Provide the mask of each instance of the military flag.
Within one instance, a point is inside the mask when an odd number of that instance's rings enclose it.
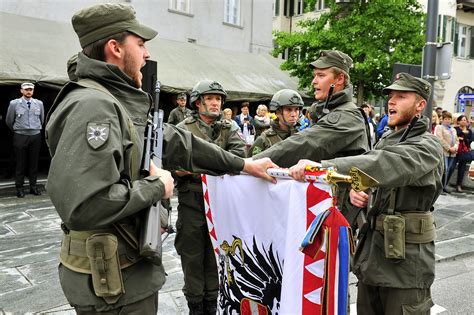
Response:
[[[351,240],[347,222],[334,205],[331,185],[318,182],[319,173],[311,178],[316,181],[303,183],[292,180],[279,180],[276,185],[250,176],[229,176],[217,177],[203,175],[204,197],[209,230],[218,262],[220,287],[218,306],[222,314],[345,314],[347,305],[349,258]]]

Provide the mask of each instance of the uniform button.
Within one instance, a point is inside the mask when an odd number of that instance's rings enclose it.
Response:
[[[388,229],[388,232],[393,232],[393,229]]]
[[[107,282],[105,278],[101,278],[100,280],[101,284],[105,285]]]
[[[393,245],[389,245],[389,248],[392,249],[393,247]]]

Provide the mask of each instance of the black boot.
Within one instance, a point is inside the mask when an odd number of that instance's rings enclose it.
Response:
[[[16,194],[18,198],[24,198],[25,196],[24,189],[22,188],[17,188],[17,192]]]
[[[217,300],[207,301],[205,299],[204,304],[204,314],[207,315],[216,315],[217,311]]]
[[[203,304],[201,303],[194,303],[188,302],[189,314],[190,315],[203,315],[204,313],[203,308]]]
[[[37,196],[41,195],[41,193],[38,189],[37,186],[31,186],[30,189],[30,194],[37,195]]]

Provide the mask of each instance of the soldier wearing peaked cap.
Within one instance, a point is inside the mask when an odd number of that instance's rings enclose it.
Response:
[[[432,303],[430,288],[434,280],[435,264],[435,230],[433,212],[433,205],[442,190],[443,152],[441,145],[434,135],[429,132],[429,119],[425,117],[418,118],[422,113],[430,96],[431,86],[429,82],[402,72],[394,82],[382,91],[389,96],[388,107],[389,120],[387,125],[392,128],[384,134],[373,150],[359,156],[344,157],[320,161],[324,167],[334,167],[341,173],[349,173],[351,167],[355,166],[378,180],[378,188],[373,194],[373,200],[367,209],[369,197],[366,192],[350,192],[351,204],[364,209],[367,216],[366,230],[360,235],[352,266],[358,279],[357,310],[358,314],[429,314]],[[300,161],[297,166],[291,168],[290,172],[297,179],[301,179],[304,168],[308,161]],[[396,171],[392,170],[396,164]]]
[[[274,145],[265,151],[253,156],[254,159],[269,157],[279,165],[283,167],[289,167],[296,164],[300,159],[318,160],[362,154],[370,149],[367,120],[362,112],[352,101],[352,86],[350,82],[349,70],[352,66],[352,59],[345,53],[335,50],[322,50],[317,59],[309,65],[314,75],[312,82],[316,101],[314,105],[318,118],[317,122],[312,126],[297,133]],[[355,224],[354,211],[350,211],[354,207],[348,203],[349,185],[340,184],[337,194],[338,206],[351,224]],[[334,85],[333,94],[329,96],[330,85]]]
[[[144,43],[157,35],[156,31],[139,23],[132,7],[120,4],[99,4],[80,10],[71,19],[83,50],[77,56],[76,81],[68,82],[60,92],[49,114],[46,130],[47,142],[52,159],[48,178],[47,191],[62,221],[63,237],[60,255],[59,276],[64,294],[78,314],[94,314],[104,312],[108,314],[156,314],[158,306],[158,291],[166,280],[163,264],[155,264],[139,255],[138,241],[142,225],[141,214],[152,205],[171,196],[174,186],[170,172],[151,165],[149,177],[140,175],[140,164],[143,151],[144,129],[151,103],[151,97],[141,90],[141,68],[150,56]],[[163,137],[163,165],[170,169],[186,169],[199,173],[221,174],[229,172],[235,173],[243,170],[269,179],[264,170],[274,164],[267,160],[260,164],[245,161],[174,126],[165,123]]]
[[[13,131],[13,145],[16,162],[15,175],[15,182],[17,197],[22,199],[25,195],[24,190],[24,185],[25,169],[28,169],[28,176],[30,189],[30,193],[36,195],[42,195],[37,186],[38,163],[41,144],[41,131],[44,120],[44,107],[42,101],[32,97],[34,93],[34,84],[29,82],[23,82],[20,90],[22,97],[11,101],[8,108],[5,121],[7,126]]]
[[[176,102],[178,106],[171,111],[169,116],[168,119],[168,123],[171,124],[176,125],[183,121],[183,120],[191,115],[192,111],[188,108],[186,106],[187,101],[187,97],[186,93],[179,93],[176,98]]]

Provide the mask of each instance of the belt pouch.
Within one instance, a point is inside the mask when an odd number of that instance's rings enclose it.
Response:
[[[121,295],[125,292],[120,265],[118,251],[118,242],[117,238],[114,234],[104,233],[97,233],[99,234],[94,234],[87,238],[86,243],[86,252],[90,262],[93,286],[96,296],[101,297],[109,304],[113,304],[117,302]]]
[[[384,241],[385,257],[388,259],[405,259],[405,218],[400,215],[386,215],[383,222],[384,236]]]

